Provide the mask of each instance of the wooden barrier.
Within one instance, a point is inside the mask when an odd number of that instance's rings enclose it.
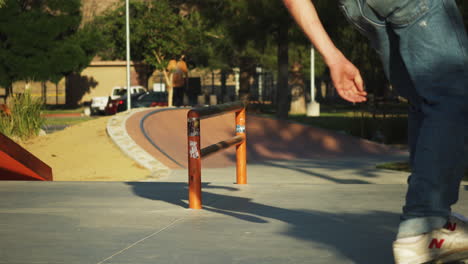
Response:
[[[202,158],[215,153],[219,151],[230,147],[236,145],[236,154],[237,164],[236,169],[237,173],[237,184],[247,184],[246,161],[246,132],[245,128],[246,120],[245,105],[241,102],[205,107],[195,108],[189,111],[187,115],[188,130],[188,150],[189,202],[189,208],[194,209],[202,209],[201,178],[201,162]],[[200,123],[201,119],[209,118],[218,115],[229,113],[236,112],[236,136],[201,149],[201,130]]]

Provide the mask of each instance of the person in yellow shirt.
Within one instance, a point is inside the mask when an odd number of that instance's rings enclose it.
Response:
[[[184,60],[184,56],[182,56],[180,60],[176,61],[177,60],[170,60],[168,67],[168,71],[172,74],[173,96],[173,105],[179,107],[184,104],[184,94],[187,82],[188,74],[188,68],[186,63]]]

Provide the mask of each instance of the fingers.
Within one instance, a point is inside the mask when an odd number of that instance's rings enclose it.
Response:
[[[355,103],[363,102],[367,100],[366,95],[367,97],[367,94],[364,90],[364,83],[359,71],[357,69],[354,74],[354,78],[348,82],[351,82],[347,84],[349,89],[345,89],[344,92],[345,95],[348,100],[349,101]]]
[[[353,82],[347,82],[345,85],[341,84],[342,85],[337,85],[335,86],[338,93],[344,100],[354,103],[358,103],[367,101],[366,97],[367,93],[366,92],[362,90],[360,92],[360,89],[363,89],[361,85],[361,88],[360,88]]]
[[[358,72],[355,77],[354,79],[354,83],[357,89],[357,92],[362,96],[366,96],[367,94],[364,89],[364,83],[362,78],[359,72]]]
[[[355,92],[350,89],[342,90],[344,89],[337,89],[339,95],[345,100],[349,102],[355,103],[359,103],[367,101],[367,99],[366,97]]]
[[[330,66],[330,70],[332,79],[335,87],[339,95],[345,100],[350,102],[355,103],[365,102],[367,94],[364,89],[364,82],[358,69],[354,65],[344,58],[344,62],[336,64]]]

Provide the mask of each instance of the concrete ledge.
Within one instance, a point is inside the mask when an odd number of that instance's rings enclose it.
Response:
[[[130,112],[126,112],[116,115],[110,119],[107,125],[107,132],[112,140],[127,156],[131,158],[140,165],[147,169],[151,171],[152,175],[160,177],[167,177],[170,173],[170,169],[166,166],[157,160],[151,155],[149,154],[138,145],[134,141],[129,135],[126,130],[126,121],[135,113],[146,110],[148,109],[144,108],[142,109],[137,109]]]

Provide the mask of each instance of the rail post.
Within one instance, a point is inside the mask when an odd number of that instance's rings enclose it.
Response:
[[[236,146],[236,164],[237,184],[247,184],[247,179],[246,156],[247,149],[246,136],[246,129],[245,127],[246,123],[245,119],[246,119],[245,107],[243,109],[236,113],[236,136],[240,136],[244,138],[242,142]]]
[[[189,183],[189,208],[194,209],[202,209],[201,182],[201,161],[200,136],[200,115],[195,111],[189,111],[188,116],[188,142],[189,164],[188,171],[189,177],[188,181]]]

